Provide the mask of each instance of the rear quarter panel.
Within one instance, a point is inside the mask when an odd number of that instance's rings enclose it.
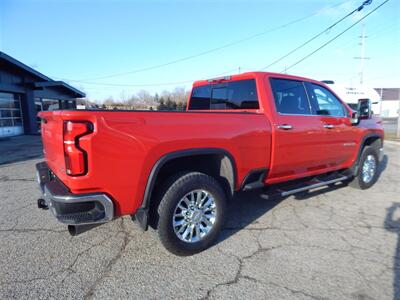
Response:
[[[256,113],[180,112],[134,112],[92,111],[65,111],[56,113],[61,120],[90,120],[94,125],[94,131],[90,136],[85,136],[88,154],[88,173],[84,176],[72,177],[63,172],[63,161],[49,164],[55,173],[70,189],[72,193],[104,192],[110,195],[115,201],[117,215],[133,214],[141,204],[149,175],[156,162],[163,156],[172,152],[197,148],[220,148],[226,150],[233,156],[237,169],[236,189],[250,170],[269,166],[271,136],[269,123],[264,115]],[[51,160],[53,151],[62,152],[62,142],[51,143],[45,133],[44,140],[47,161]],[[62,126],[54,127],[54,134],[62,134]]]

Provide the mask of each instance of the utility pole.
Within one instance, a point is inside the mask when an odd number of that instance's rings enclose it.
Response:
[[[397,127],[397,133],[396,135],[399,140],[400,138],[400,107],[398,111]]]
[[[365,60],[367,60],[371,58],[369,57],[365,57],[365,40],[367,37],[365,34],[365,24],[363,21],[362,25],[362,29],[361,36],[359,36],[360,40],[360,44],[359,42],[360,48],[360,56],[358,57],[354,57],[354,59],[359,59],[360,61],[359,72],[360,84],[362,85],[364,82],[364,70]]]

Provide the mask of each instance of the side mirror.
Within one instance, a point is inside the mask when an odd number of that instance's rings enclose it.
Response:
[[[357,111],[353,111],[351,116],[350,121],[351,125],[355,126],[359,124],[360,120],[359,113]]]
[[[367,119],[371,118],[372,114],[372,109],[371,100],[369,99],[359,99],[358,106],[359,119]]]

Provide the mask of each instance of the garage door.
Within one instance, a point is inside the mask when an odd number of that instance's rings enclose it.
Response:
[[[20,95],[16,94],[8,93],[0,93],[0,137],[13,136],[23,134],[23,126],[21,108]]]

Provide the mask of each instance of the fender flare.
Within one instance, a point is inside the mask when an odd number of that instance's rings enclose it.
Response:
[[[188,157],[192,156],[203,155],[216,154],[226,156],[230,161],[233,172],[232,176],[233,180],[231,187],[233,192],[236,184],[237,176],[237,167],[233,155],[226,150],[221,148],[195,148],[168,153],[157,160],[157,161],[153,166],[151,170],[150,174],[148,178],[142,202],[142,204],[135,214],[135,217],[139,222],[141,226],[146,231],[148,227],[148,218],[149,206],[153,191],[156,180],[160,171],[165,164],[170,161],[177,158]]]
[[[370,138],[376,138],[381,140],[383,145],[383,140],[384,140],[383,136],[377,133],[369,133],[364,136],[361,141],[360,146],[358,150],[357,156],[351,168],[350,168],[352,172],[353,175],[356,175],[358,170],[360,157],[361,157],[361,154],[365,146],[366,141]]]

